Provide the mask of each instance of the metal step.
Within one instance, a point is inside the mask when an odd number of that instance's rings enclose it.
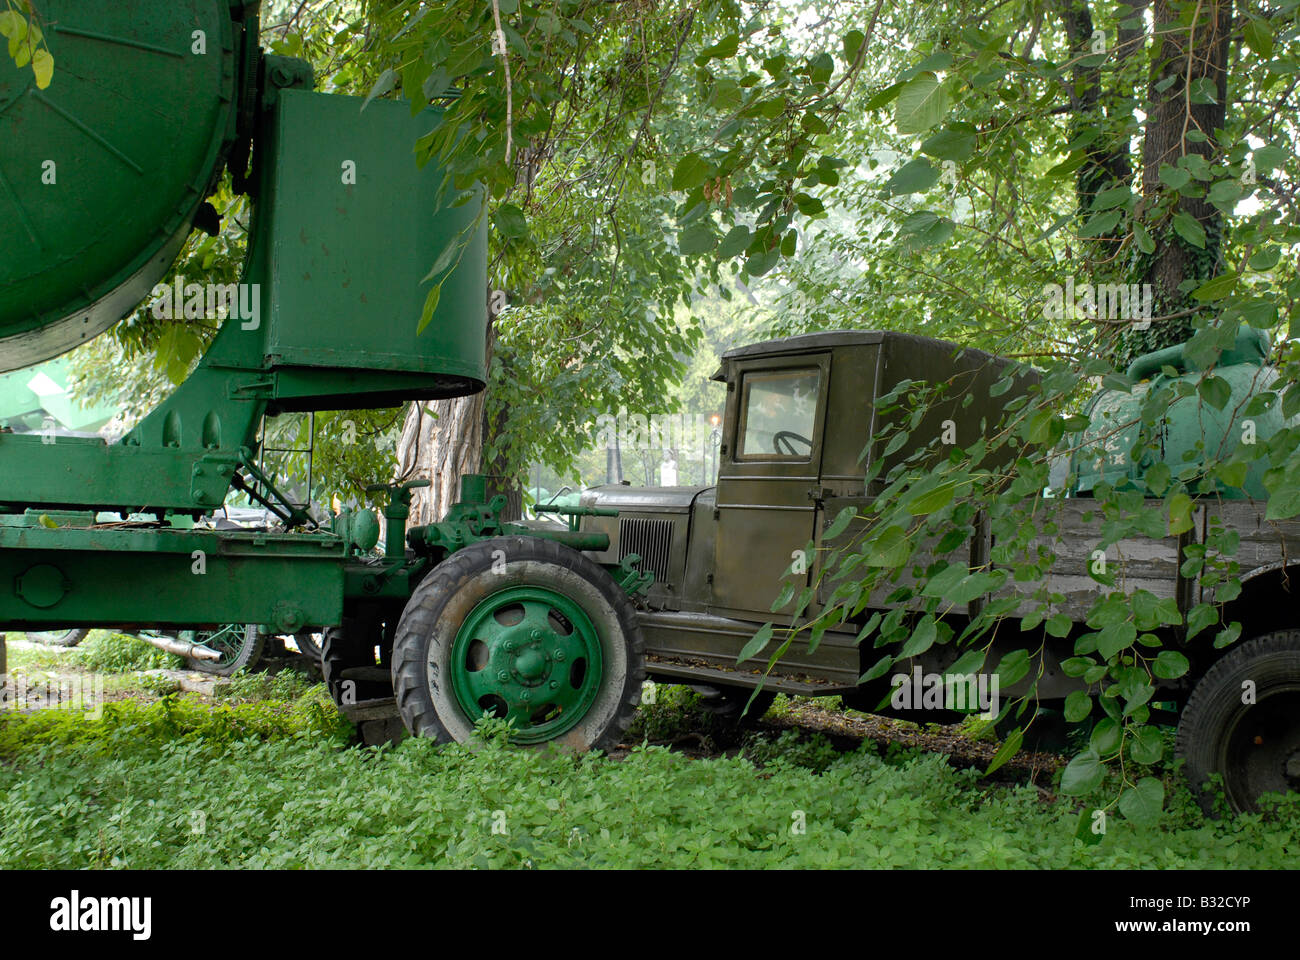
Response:
[[[386,720],[398,717],[399,714],[394,697],[388,697],[362,701],[358,703],[340,706],[340,712],[349,720],[355,723],[373,720]]]
[[[764,680],[761,674],[709,666],[697,661],[691,662],[654,655],[647,657],[646,672],[649,677],[668,682],[679,682],[754,688],[762,679],[764,690],[808,697],[836,696],[857,691],[857,686],[823,682],[810,682],[774,672]]]

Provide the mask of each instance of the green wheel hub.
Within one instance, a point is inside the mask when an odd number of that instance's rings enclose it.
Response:
[[[221,659],[211,662],[218,667],[227,667],[239,658],[247,642],[247,627],[243,624],[228,624],[212,631],[182,631],[179,636],[189,642],[195,642],[221,653]]]
[[[536,743],[555,738],[577,724],[595,701],[604,673],[598,633],[580,606],[559,592],[541,586],[522,586],[505,589],[486,597],[471,611],[454,639],[451,654],[451,684],[458,702],[469,718],[475,719],[485,713],[514,722],[516,743]]]

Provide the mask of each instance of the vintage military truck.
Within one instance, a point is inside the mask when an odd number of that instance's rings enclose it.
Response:
[[[761,680],[762,692],[750,709],[762,710],[773,694],[840,695],[850,707],[932,721],[952,718],[943,712],[890,709],[891,678],[899,674],[940,674],[959,656],[953,645],[937,646],[864,685],[858,682],[882,653],[870,641],[858,642],[860,625],[875,610],[888,609],[887,588],[878,589],[860,617],[825,633],[813,651],[805,632],[763,680],[763,659],[737,666],[738,655],[762,623],[791,624],[790,605],[770,611],[791,576],[792,557],[810,541],[824,548],[823,532],[848,505],[858,508],[858,528],[867,525],[881,482],[864,480],[872,461],[884,460],[878,478],[903,456],[877,437],[877,400],[905,380],[951,384],[947,399],[934,405],[913,435],[938,435],[945,420],[964,444],[997,422],[1003,406],[1037,379],[1031,370],[1013,378],[1016,386],[994,399],[989,388],[1006,373],[1006,361],[939,341],[901,333],[845,331],[808,334],[726,352],[716,378],[728,386],[718,483],[709,487],[640,488],[618,485],[593,488],[581,498],[587,508],[617,510],[618,517],[584,517],[580,529],[609,535],[610,549],[594,557],[608,563],[636,554],[655,578],[639,616],[650,677],[715,689],[722,698],[744,703]],[[1182,645],[1182,627],[1167,627],[1160,634],[1185,652],[1193,667],[1179,679],[1160,682],[1158,700],[1180,710],[1178,749],[1194,782],[1219,772],[1236,809],[1249,809],[1260,793],[1300,787],[1300,626],[1289,588],[1300,547],[1300,522],[1266,522],[1261,500],[1209,498],[1194,507],[1192,529],[1176,536],[1122,540],[1103,551],[1121,590],[1143,589],[1184,614],[1212,593],[1202,590],[1183,564],[1217,523],[1239,533],[1242,593],[1224,604],[1222,621],[1243,624],[1243,641],[1221,652],[1212,648],[1212,629]],[[1053,608],[1075,624],[1066,637],[1011,627],[1001,631],[986,662],[993,668],[1001,651],[1043,645],[1036,669],[1037,729],[1057,728],[1061,701],[1085,682],[1064,672],[1097,591],[1112,591],[1092,576],[1103,521],[1088,493],[1103,475],[1113,483],[1139,471],[1127,456],[1135,431],[1126,424],[1117,441],[1102,430],[1114,414],[1137,403],[1154,378],[1199,375],[1177,348],[1137,360],[1128,372],[1138,385],[1134,392],[1102,391],[1089,409],[1101,456],[1075,463],[1073,496],[1056,502],[1055,529],[1041,539],[1054,556],[1045,585],[1062,599]],[[1192,401],[1171,417],[1165,455],[1183,464],[1193,456],[1185,420],[1213,420],[1207,449],[1231,446],[1242,422],[1242,398],[1273,382],[1262,335],[1246,330],[1214,369],[1238,388],[1223,414]],[[993,567],[997,541],[987,521],[976,520],[969,533],[967,554],[972,570]],[[827,551],[816,549],[798,583],[819,587],[801,622],[817,616],[835,583],[818,576]],[[997,593],[948,609],[947,621],[959,628]],[[1026,594],[1040,585],[1008,581],[1003,590],[1026,593],[1012,620],[1039,607]],[[1283,426],[1277,412],[1258,417],[1261,432]],[[1255,704],[1242,704],[1242,683],[1255,684]],[[1027,679],[1002,692],[1003,702],[1026,689]],[[922,568],[932,559],[922,547],[910,565]]]

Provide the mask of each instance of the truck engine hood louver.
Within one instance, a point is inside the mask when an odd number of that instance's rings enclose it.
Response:
[[[625,517],[619,520],[618,554],[620,561],[632,553],[641,556],[641,570],[653,572],[657,583],[667,583],[670,579],[669,574],[673,527],[673,523],[670,519],[630,518]]]

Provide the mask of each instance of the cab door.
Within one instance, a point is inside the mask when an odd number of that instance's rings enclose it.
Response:
[[[729,383],[727,411],[716,498],[717,531],[712,589],[713,611],[723,615],[770,618],[770,607],[781,591],[794,551],[804,549],[815,533],[819,506],[819,482],[826,401],[830,371],[830,353],[736,362]]]

